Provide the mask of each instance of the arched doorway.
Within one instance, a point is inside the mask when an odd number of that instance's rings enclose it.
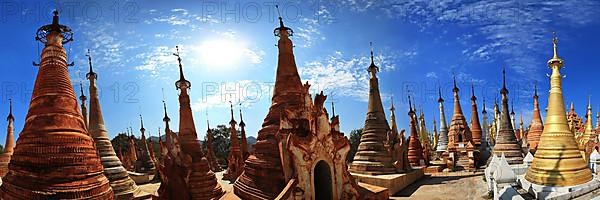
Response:
[[[321,160],[322,161],[319,161],[315,167],[313,175],[314,175],[313,180],[314,180],[313,185],[314,185],[315,197],[316,200],[332,200],[333,198],[332,183],[332,179],[330,167],[325,161]]]

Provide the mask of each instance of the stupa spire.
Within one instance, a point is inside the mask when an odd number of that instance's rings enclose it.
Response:
[[[475,146],[480,146],[482,142],[482,130],[481,125],[479,120],[479,116],[477,108],[477,104],[476,101],[477,99],[475,95],[474,85],[472,83],[471,88],[472,95],[471,100],[472,105],[471,122],[471,130],[473,141]]]
[[[38,28],[36,39],[45,45],[40,56],[41,60],[30,103],[24,127],[19,135],[10,164],[9,171],[3,180],[0,190],[0,199],[114,199],[114,194],[104,173],[100,158],[96,152],[93,139],[89,135],[82,116],[78,108],[77,98],[68,73],[67,55],[63,45],[71,41],[73,33],[69,27],[59,24],[59,13],[55,10],[52,23]]]
[[[513,123],[511,120],[512,119],[509,112],[508,104],[508,90],[505,83],[506,81],[506,72],[504,67],[502,72],[503,76],[503,86],[501,90],[500,89],[502,103],[501,108],[498,134],[496,137],[495,145],[493,151],[496,156],[500,156],[504,154],[509,164],[519,164],[523,163],[523,156],[515,134]]]
[[[243,155],[241,151],[239,142],[238,137],[236,125],[237,123],[234,118],[233,109],[233,103],[229,100],[231,115],[231,119],[229,123],[231,132],[230,137],[230,142],[231,144],[229,149],[230,151],[228,157],[228,167],[227,171],[223,176],[225,180],[229,180],[232,182],[236,180],[241,174],[243,170],[244,162]]]
[[[245,127],[246,125],[243,120],[242,109],[242,105],[240,102],[239,106],[240,106],[239,110],[240,116],[240,124],[239,122],[240,130],[241,142],[241,146],[242,154],[245,161],[249,155],[247,138],[246,137]]]
[[[163,100],[162,102],[163,104],[164,113],[163,122],[165,122],[165,133],[167,133],[167,131],[170,131],[170,124],[169,126],[170,118],[168,116],[166,104],[167,103]]]
[[[129,176],[127,171],[123,167],[123,163],[119,160],[110,140],[109,135],[104,123],[102,111],[99,99],[99,95],[96,81],[98,77],[92,68],[92,57],[89,48],[87,54],[90,71],[86,76],[89,81],[89,86],[88,88],[90,97],[89,106],[89,122],[88,129],[90,134],[94,140],[98,154],[101,158],[102,163],[104,167],[104,174],[109,180],[114,193],[117,198],[128,198],[133,197],[134,193],[139,193],[139,189],[133,180]],[[80,97],[82,100],[82,110],[84,110],[83,106],[85,97]],[[84,120],[87,116],[84,113]],[[83,87],[82,90],[83,95]]]
[[[81,96],[80,94],[79,98],[81,102],[81,111],[86,128],[89,128],[88,123],[88,115],[86,106],[86,102],[87,98],[84,93],[83,88],[83,86],[81,82],[80,84],[80,90]]]
[[[368,68],[368,72],[370,73],[369,86],[368,106],[366,116],[366,118],[358,150],[354,157],[354,161],[351,165],[349,171],[361,174],[388,174],[395,173],[395,169],[392,164],[392,160],[384,146],[388,131],[391,129],[386,119],[380,94],[378,79],[376,75],[378,68],[373,62]]]
[[[14,118],[12,114],[12,99],[9,99],[9,113],[7,117],[8,124],[7,125],[7,130],[6,139],[4,147],[4,151],[0,156],[0,178],[4,177],[8,171],[8,167],[9,163],[14,151],[14,126],[13,124]]]
[[[527,135],[527,140],[529,144],[529,149],[535,152],[539,143],[540,138],[542,134],[544,127],[542,120],[541,115],[539,108],[539,103],[538,99],[539,97],[537,91],[538,91],[537,84],[534,87],[534,93],[533,97],[534,105],[532,116],[531,125]]]
[[[594,135],[595,136],[593,124],[593,114],[591,104],[591,96],[588,96],[588,104],[587,106],[586,119],[583,134],[580,138],[579,143],[580,150],[586,151],[585,150],[585,146],[588,141],[593,140]],[[589,158],[583,158],[587,160]]]
[[[448,129],[445,114],[443,102],[444,102],[443,97],[442,99],[441,87],[438,88],[439,96],[438,103],[439,103],[440,123],[439,135],[438,142],[436,150],[438,152],[444,152],[447,150],[448,144]]]
[[[552,71],[550,78],[550,86],[547,116],[546,117],[546,123],[537,148],[532,165],[528,168],[525,178],[534,184],[545,186],[571,186],[586,183],[592,179],[592,175],[578,148],[573,132],[570,131],[566,116],[562,91],[562,76],[559,71],[563,66],[563,61],[557,55],[555,51],[554,56],[548,61],[548,65]],[[555,36],[553,40],[554,49],[556,50],[557,41]]]

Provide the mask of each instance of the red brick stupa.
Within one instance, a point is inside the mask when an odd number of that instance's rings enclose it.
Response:
[[[416,114],[413,109],[412,106],[411,102],[410,97],[408,98],[409,104],[409,110],[408,114],[410,119],[410,128],[408,150],[408,159],[410,163],[411,166],[423,166],[425,161],[423,157],[423,149],[419,138],[419,134],[417,132],[416,118]]]
[[[99,157],[94,146],[94,141],[88,134],[67,69],[67,55],[62,45],[72,41],[72,33],[70,28],[59,24],[58,11],[55,11],[52,24],[43,26],[38,29],[36,40],[40,41],[46,45],[42,51],[40,64],[23,130],[19,135],[9,167],[9,173],[4,177],[0,190],[0,199],[114,199],[113,192],[106,177]]]
[[[228,165],[227,172],[223,175],[223,179],[233,182],[239,177],[243,171],[244,165],[244,161],[241,149],[240,148],[236,127],[237,123],[234,118],[233,108],[233,104],[231,104],[231,119],[229,123],[231,127],[230,142],[230,150],[228,158]]]
[[[9,113],[7,117],[8,124],[7,127],[7,131],[6,140],[4,148],[4,152],[0,155],[0,178],[5,176],[8,171],[8,167],[9,163],[14,151],[14,127],[13,125],[14,117],[12,114],[12,99],[9,99],[10,105]]]

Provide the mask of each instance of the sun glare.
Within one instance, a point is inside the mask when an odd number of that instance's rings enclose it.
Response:
[[[234,67],[239,64],[240,60],[243,56],[245,47],[243,43],[239,43],[231,40],[219,39],[215,39],[202,42],[199,46],[197,50],[200,56],[200,61],[203,65],[211,68],[212,69],[218,69],[212,67],[218,67],[222,69],[230,69]]]

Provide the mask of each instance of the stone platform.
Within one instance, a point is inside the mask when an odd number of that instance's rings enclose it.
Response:
[[[375,175],[368,175],[352,173],[351,174],[357,181],[381,187],[388,188],[390,194],[394,194],[398,192],[419,179],[424,176],[424,168],[415,168],[410,172],[402,174]]]
[[[153,180],[155,175],[153,174],[140,173],[128,171],[128,173],[129,177],[133,179],[136,184],[140,185],[149,183]]]
[[[359,193],[361,194],[360,199],[381,200],[386,200],[390,198],[389,190],[386,188],[373,185],[361,182],[358,183],[359,187]]]
[[[518,181],[522,188],[528,190],[530,194],[534,195],[537,199],[541,199],[564,200],[573,199],[587,194],[596,190],[600,189],[600,177],[594,177],[592,180],[586,183],[578,185],[565,187],[555,187],[539,185],[531,183],[524,178],[519,178]]]

